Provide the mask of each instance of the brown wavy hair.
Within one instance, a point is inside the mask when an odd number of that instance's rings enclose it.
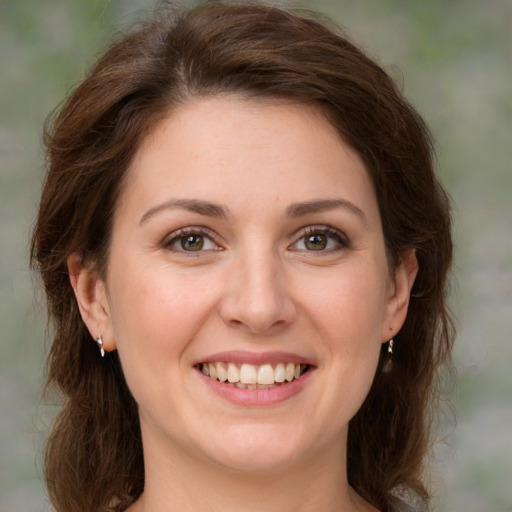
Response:
[[[348,480],[357,492],[381,511],[390,510],[394,495],[407,495],[426,507],[430,497],[424,475],[424,458],[431,445],[431,421],[439,393],[439,367],[450,360],[453,331],[446,299],[447,278],[452,258],[449,200],[435,176],[431,138],[425,124],[387,74],[328,22],[312,14],[287,12],[279,8],[259,5],[211,2],[189,11],[160,9],[153,18],[116,40],[49,121],[46,129],[47,173],[31,247],[32,266],[41,273],[46,293],[54,340],[48,358],[48,387],[61,391],[64,405],[52,428],[46,450],[46,477],[51,501],[58,512],[124,510],[140,496],[144,487],[144,465],[137,406],[126,384],[117,354],[112,351],[103,361],[81,318],[69,279],[67,259],[71,253],[80,252],[84,261],[103,273],[107,263],[112,220],[124,176],[142,140],[159,121],[180,104],[205,96],[233,93],[248,97],[289,100],[317,106],[362,158],[375,186],[391,269],[396,268],[405,249],[415,248],[419,266],[405,323],[396,338],[391,362],[384,345],[374,382],[364,404],[350,423],[348,441]]]

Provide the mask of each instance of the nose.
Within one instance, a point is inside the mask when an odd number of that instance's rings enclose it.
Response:
[[[240,258],[231,269],[225,285],[225,292],[220,307],[220,313],[224,322],[230,326],[255,334],[271,333],[292,323],[296,315],[296,308],[290,292],[285,272],[278,260],[277,256],[269,254],[252,254]]]

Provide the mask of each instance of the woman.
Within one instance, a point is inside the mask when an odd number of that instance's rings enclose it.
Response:
[[[46,472],[51,501],[58,511],[130,510],[400,511],[409,509],[402,499],[428,507],[423,461],[431,441],[429,421],[436,395],[438,367],[449,359],[453,334],[444,294],[452,253],[448,200],[433,172],[431,141],[425,125],[381,68],[341,36],[314,19],[258,5],[233,6],[214,2],[185,13],[163,13],[113,44],[61,108],[46,138],[49,165],[32,246],[32,259],[43,279],[56,332],[49,359],[48,384],[58,386],[65,399],[47,445]]]

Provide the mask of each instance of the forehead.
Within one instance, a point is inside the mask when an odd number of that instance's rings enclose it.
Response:
[[[355,200],[364,203],[375,200],[373,186],[360,157],[343,140],[338,132],[317,107],[274,100],[262,100],[246,99],[235,96],[224,96],[193,100],[178,108],[157,124],[141,145],[126,176],[124,195],[135,196],[142,202],[148,203],[176,195],[222,202],[246,202],[281,201],[284,209],[289,202],[348,194]]]

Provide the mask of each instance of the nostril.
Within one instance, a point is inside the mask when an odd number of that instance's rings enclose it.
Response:
[[[227,319],[226,323],[233,328],[245,330],[252,334],[259,335],[268,333],[285,327],[289,322],[287,319],[281,318],[273,314],[272,315],[263,313],[246,312],[245,314]]]

